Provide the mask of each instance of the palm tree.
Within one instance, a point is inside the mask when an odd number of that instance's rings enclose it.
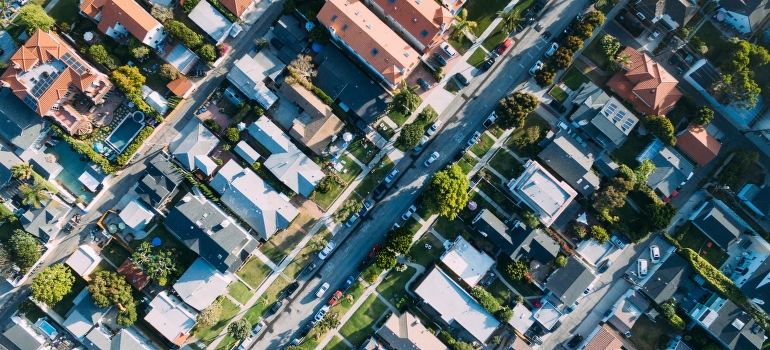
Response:
[[[22,162],[15,165],[11,166],[12,177],[22,180],[26,180],[30,178],[34,172],[31,165],[27,162]]]
[[[522,29],[521,23],[525,20],[521,17],[519,10],[515,10],[511,10],[507,12],[498,11],[498,15],[502,18],[503,29],[509,33]]]
[[[456,38],[459,38],[463,34],[477,27],[477,23],[475,21],[471,21],[467,20],[467,10],[463,9],[459,16],[455,16],[455,21],[453,27],[455,30],[452,35]]]
[[[18,188],[20,197],[22,198],[22,203],[26,205],[31,205],[37,209],[41,208],[41,203],[50,198],[49,197],[44,183],[40,181],[35,181],[33,185],[25,184],[22,185]]]
[[[416,89],[420,86],[416,86],[413,88],[409,88],[404,80],[402,82],[402,86],[395,91],[393,98],[389,106],[390,110],[403,110],[404,114],[408,114],[415,110],[422,102],[421,98],[415,93]]]
[[[618,57],[618,61],[617,61],[620,65],[629,69],[630,69],[632,64],[630,60],[631,56],[628,54],[622,54]]]

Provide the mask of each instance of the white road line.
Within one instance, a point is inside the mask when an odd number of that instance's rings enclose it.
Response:
[[[519,65],[521,68],[525,68],[524,67],[520,62]]]
[[[527,54],[530,58],[534,58],[534,56],[532,56],[528,51]]]

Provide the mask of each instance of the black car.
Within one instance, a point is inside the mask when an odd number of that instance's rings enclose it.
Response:
[[[548,40],[552,35],[553,34],[549,31],[545,31],[541,36],[544,38],[542,39]]]
[[[382,194],[386,191],[387,187],[384,183],[383,183],[378,186],[378,188],[377,186],[373,192],[372,197],[377,200],[381,197]]]
[[[469,85],[469,82],[467,78],[462,74],[458,72],[454,75],[455,79],[463,85],[465,86]]]
[[[298,288],[299,287],[299,283],[296,281],[286,287],[286,294],[287,296],[291,296]]]
[[[456,162],[460,160],[464,155],[467,151],[467,149],[462,149],[456,153],[453,159],[453,162]]]
[[[271,314],[272,313],[276,313],[280,308],[282,306],[283,302],[279,300],[280,301],[276,301],[270,309]]]
[[[574,348],[584,340],[583,336],[579,334],[576,334],[569,342],[567,347]]]
[[[205,71],[203,70],[195,70],[189,75],[192,77],[198,77],[205,76]]]
[[[680,62],[681,58],[675,53],[674,53],[671,58],[668,62],[671,65],[675,65]]]
[[[437,52],[432,55],[433,59],[436,63],[442,67],[446,66],[447,62],[446,61],[441,55],[441,54]]]
[[[299,334],[299,337],[302,338],[306,337],[310,332],[313,328],[313,324],[312,322],[308,322],[301,330]]]
[[[485,72],[495,63],[495,59],[493,58],[489,58],[488,60],[484,62],[484,64],[480,67],[481,71]]]
[[[281,49],[284,45],[281,41],[276,38],[272,38],[271,40],[270,38],[270,42],[277,50],[281,50]]]
[[[420,85],[426,91],[430,89],[430,86],[423,78],[419,78],[417,81],[418,85]]]
[[[556,100],[552,100],[549,104],[551,107],[557,111],[562,114],[566,112],[567,111],[566,107],[557,101]]]

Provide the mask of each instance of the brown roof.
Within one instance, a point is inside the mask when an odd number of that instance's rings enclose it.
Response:
[[[448,30],[454,18],[448,10],[440,5],[435,1],[427,0],[423,1],[407,0],[373,0],[382,9],[385,15],[391,17],[402,26],[415,38],[424,45],[428,46],[433,42],[435,37],[442,31],[442,24],[444,30]]]
[[[617,57],[626,55],[630,57],[628,65],[624,65],[622,70],[615,74],[607,84],[611,89],[620,95],[623,99],[631,101],[639,112],[650,115],[664,115],[669,112],[682,95],[682,92],[677,89],[678,80],[650,57],[627,46]]]
[[[150,281],[150,277],[143,272],[142,270],[135,266],[133,262],[128,258],[118,267],[117,272],[120,274],[125,276],[128,283],[132,285],[136,289],[141,291]]]
[[[605,323],[601,328],[587,344],[585,345],[584,350],[620,350],[624,345],[622,341],[618,338],[617,333],[608,327]]]
[[[178,78],[168,83],[167,86],[176,96],[183,98],[187,98],[194,88],[194,84],[188,79],[184,76],[180,75]]]
[[[393,85],[397,85],[406,78],[410,71],[419,64],[419,54],[384,23],[359,0],[328,0],[317,16],[320,22],[324,25],[331,28],[338,37]]]
[[[512,344],[511,345],[511,349],[516,350],[532,350],[530,346],[522,339],[517,336],[514,336],[514,340]]]
[[[98,27],[102,32],[107,33],[108,29],[115,26],[116,23],[120,23],[130,33],[138,39],[143,42],[152,29],[161,24],[146,11],[146,10],[133,0],[84,0],[80,5],[80,10],[93,19],[101,12],[102,18],[99,20]]]
[[[327,145],[332,141],[333,136],[340,132],[344,127],[344,123],[333,113],[332,109],[310,91],[299,84],[293,84],[285,83],[281,86],[280,90],[287,99],[294,102],[303,110],[303,114],[294,120],[293,126],[289,134],[301,142],[315,153],[319,155],[325,150]]]
[[[252,0],[222,0],[219,2],[223,5],[235,15],[240,18],[241,16],[252,3]]]
[[[676,145],[699,165],[704,166],[714,158],[717,156],[722,145],[702,127],[694,124],[692,124],[685,132],[678,137]]]

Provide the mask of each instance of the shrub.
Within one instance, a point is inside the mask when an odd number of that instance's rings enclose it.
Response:
[[[84,155],[101,166],[104,171],[109,174],[115,174],[118,169],[108,161],[105,157],[93,150],[93,148],[88,144],[78,141],[66,133],[59,127],[55,125],[51,125],[52,130],[62,136],[62,138],[78,153]]]
[[[600,226],[596,225],[595,225],[591,227],[591,232],[593,239],[602,244],[607,242],[610,238],[606,230]]]
[[[237,143],[240,139],[240,133],[238,129],[234,127],[228,127],[225,132],[225,136],[228,141],[232,143]]]
[[[167,20],[163,25],[167,32],[173,37],[179,39],[184,46],[191,50],[195,50],[203,44],[203,36],[189,28],[183,23],[175,20]]]
[[[204,119],[204,124],[211,129],[211,131],[217,134],[221,131],[220,127],[216,122],[214,119],[206,119],[205,121]]]
[[[475,286],[469,293],[479,302],[479,304],[492,314],[502,322],[509,322],[513,314],[511,309],[506,307],[502,307],[496,299],[486,290],[479,286]]]
[[[400,145],[401,145],[405,148],[412,148],[418,145],[424,133],[424,129],[423,125],[416,123],[412,123],[404,126],[396,141]]]
[[[202,59],[206,62],[210,63],[215,61],[217,59],[217,55],[216,50],[214,46],[210,44],[204,44],[204,45],[200,47],[197,51],[197,53],[200,57]]]
[[[373,264],[368,267],[362,274],[361,278],[366,282],[370,284],[372,284],[376,282],[378,278],[382,271],[382,270],[375,265]]]
[[[383,270],[390,270],[395,266],[396,262],[396,257],[395,253],[389,250],[382,249],[375,256],[374,260],[374,264],[379,268]]]
[[[719,293],[727,297],[738,305],[744,305],[748,299],[729,278],[703,258],[696,252],[689,248],[680,249],[681,254],[688,260],[695,271],[704,278],[708,285]]]
[[[173,18],[173,12],[172,8],[162,6],[157,4],[153,4],[151,11],[151,15],[157,19],[161,24],[168,20]]]
[[[519,280],[524,278],[528,272],[528,268],[526,264],[518,260],[516,260],[507,266],[506,271],[512,279]]]
[[[325,44],[329,42],[330,41],[330,37],[326,30],[323,28],[319,26],[315,26],[314,28],[310,30],[309,35],[310,38],[312,42],[316,42],[321,44]]]
[[[201,0],[185,0],[183,7],[184,12],[187,13],[191,12],[198,4]]]
[[[331,189],[333,185],[337,185],[333,177],[329,175],[325,175],[319,183],[315,188],[315,191],[324,194],[328,193]]]
[[[568,262],[566,257],[559,255],[554,261],[554,266],[557,268],[561,268],[566,266]]]
[[[144,144],[144,141],[154,132],[154,128],[148,125],[146,125],[126,148],[117,158],[116,160],[118,164],[123,165],[127,164],[134,155],[140,146]]]
[[[179,71],[173,66],[167,63],[160,65],[160,67],[158,73],[161,77],[168,81],[172,81],[177,79],[180,75]]]

